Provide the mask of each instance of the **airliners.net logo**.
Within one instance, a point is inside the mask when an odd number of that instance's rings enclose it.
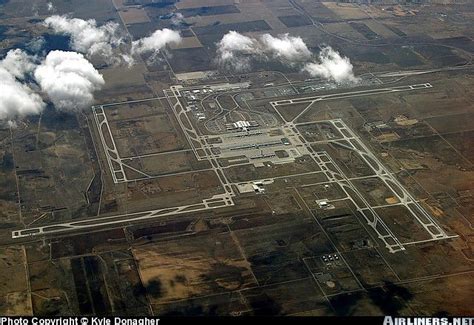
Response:
[[[448,317],[450,318],[444,317],[398,317],[386,316],[384,319],[383,325],[474,325],[474,317]]]

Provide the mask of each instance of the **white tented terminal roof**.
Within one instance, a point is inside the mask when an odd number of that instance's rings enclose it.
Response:
[[[233,125],[236,128],[246,128],[251,126],[251,123],[248,121],[236,121],[238,122],[234,122]]]

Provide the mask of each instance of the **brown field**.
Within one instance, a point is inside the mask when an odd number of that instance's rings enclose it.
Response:
[[[337,15],[343,19],[366,19],[370,17],[360,8],[357,5],[349,3],[324,2],[323,1],[323,5],[327,8],[331,10]]]
[[[234,0],[196,0],[198,1],[192,0],[185,0],[183,1],[179,1],[176,5],[177,9],[194,8],[208,6],[213,6],[230,4],[234,4]]]
[[[187,148],[187,143],[173,115],[165,113],[157,113],[155,108],[151,106],[152,114],[140,116],[140,111],[135,112],[134,110],[127,111],[127,116],[119,120],[109,122],[112,130],[113,136],[119,152],[122,158],[148,154],[179,150]],[[132,116],[128,116],[130,111]],[[134,114],[138,114],[138,116],[133,116]]]
[[[18,315],[31,315],[32,311],[32,307],[30,301],[31,298],[25,265],[25,256],[22,247],[14,246],[9,247],[3,247],[0,251],[0,266],[3,271],[0,280],[0,290],[3,294],[1,299],[0,308],[0,312],[5,315],[15,316]]]
[[[248,262],[242,257],[231,235],[227,234],[214,234],[212,232],[205,235],[192,236],[185,240],[174,241],[170,240],[159,245],[142,246],[133,250],[134,256],[139,266],[140,277],[148,291],[153,304],[161,303],[214,293],[230,291],[245,288],[255,284]],[[196,242],[201,243],[196,246]],[[213,281],[209,282],[210,277]]]
[[[183,37],[182,41],[178,44],[174,44],[169,47],[174,50],[177,49],[196,48],[202,47],[203,46],[200,42],[198,38],[194,36],[190,37]]]
[[[127,8],[120,11],[119,10],[119,14],[123,22],[128,25],[129,24],[141,23],[150,22],[150,20],[145,10],[141,8]]]

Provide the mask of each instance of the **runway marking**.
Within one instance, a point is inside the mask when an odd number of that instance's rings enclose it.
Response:
[[[92,109],[97,129],[99,135],[109,168],[114,183],[119,183],[128,181],[116,146],[115,141],[110,128],[103,106],[93,106]],[[103,127],[105,125],[106,131],[110,138],[112,147],[109,147],[105,139],[103,131]],[[112,153],[116,156],[112,157],[111,153]],[[118,168],[116,167],[118,164]]]
[[[12,232],[12,238],[20,238],[51,234],[77,230],[121,224],[126,224],[132,222],[142,221],[155,218],[186,213],[192,212],[196,212],[215,209],[228,206],[233,206],[234,202],[225,194],[218,194],[208,199],[204,199],[201,203],[197,203],[183,206],[164,208],[141,212],[129,213],[112,216],[104,216],[97,218],[61,223],[18,230]]]
[[[294,117],[291,121],[295,121],[310,109],[313,103],[321,101],[331,100],[363,96],[376,95],[385,93],[389,93],[409,91],[425,89],[434,87],[429,83],[425,83],[421,84],[417,84],[384,88],[371,89],[330,94],[296,98],[284,100],[274,101],[269,103],[280,116],[282,115],[278,112],[277,106],[304,103],[310,103],[298,115]]]

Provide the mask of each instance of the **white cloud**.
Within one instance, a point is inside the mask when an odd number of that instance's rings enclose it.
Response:
[[[245,36],[235,31],[230,31],[224,35],[220,42],[218,44],[218,51],[221,56],[221,58],[225,60],[234,58],[235,54],[242,53],[246,54],[257,53],[259,49],[258,50],[258,45],[255,39]]]
[[[236,70],[245,70],[250,68],[251,59],[262,60],[274,59],[288,65],[292,66],[303,61],[307,61],[312,55],[310,51],[304,42],[301,37],[294,37],[287,34],[283,34],[276,37],[269,34],[264,34],[257,38],[249,37],[241,34],[235,31],[229,31],[217,44],[217,62],[222,66]]]
[[[260,49],[258,42],[254,39],[243,35],[235,31],[230,31],[223,36],[223,37],[217,44],[217,60],[218,64],[224,67],[239,71],[248,69],[250,65],[250,54],[259,55]]]
[[[341,57],[341,55],[330,47],[328,46],[321,50],[317,62],[312,62],[308,63],[304,66],[303,70],[307,71],[313,77],[317,76],[333,80],[338,83],[351,82],[357,82],[357,79],[354,75],[353,70],[353,66],[350,62],[349,58],[345,57]]]
[[[160,30],[157,30],[149,36],[133,41],[130,47],[126,51],[122,45],[125,44],[124,37],[117,23],[111,22],[98,26],[94,19],[86,20],[64,16],[54,15],[45,19],[44,25],[53,29],[56,33],[70,36],[71,39],[70,46],[73,50],[85,54],[89,59],[96,55],[101,56],[108,64],[124,64],[130,66],[135,63],[133,56],[147,52],[151,52],[155,55],[168,44],[179,43],[183,40],[178,31],[165,28]],[[172,15],[171,19],[173,24],[182,24],[184,17],[180,13]]]
[[[261,41],[264,51],[269,53],[272,56],[276,58],[288,62],[290,65],[297,61],[307,60],[312,54],[301,37],[293,37],[288,34],[283,34],[276,37],[269,34],[265,34],[261,36]]]
[[[11,119],[17,117],[41,112],[45,105],[40,96],[34,92],[27,84],[23,82],[26,74],[31,72],[34,68],[33,58],[18,49],[9,51],[4,59],[0,61],[0,119]]]
[[[180,33],[177,31],[165,28],[160,30],[157,30],[149,36],[140,39],[132,42],[132,54],[140,54],[148,52],[152,52],[155,54],[159,53],[162,48],[169,44],[179,44],[182,40]]]
[[[31,56],[19,49],[10,50],[5,57],[0,63],[0,67],[2,67],[6,70],[17,79],[23,80],[26,74],[30,73],[34,70],[36,66],[35,62],[36,58]]]
[[[70,36],[71,40],[71,44],[70,45],[73,50],[86,54],[89,58],[95,55],[99,55],[106,59],[109,62],[114,62],[116,58],[113,53],[113,49],[119,46],[123,43],[123,39],[118,30],[119,25],[114,22],[109,22],[99,27],[94,19],[86,20],[76,18],[72,18],[65,16],[54,15],[45,19],[44,23],[47,27],[51,28],[57,33]]]
[[[74,52],[52,51],[38,64],[38,58],[27,54],[18,49],[9,51],[5,57],[0,62],[0,120],[10,120],[27,115],[40,113],[46,107],[41,97],[35,90],[40,90],[46,94],[58,110],[67,111],[77,111],[92,104],[93,100],[93,92],[100,89],[104,83],[103,77],[82,54]],[[33,77],[37,84],[27,82]]]
[[[9,120],[8,119],[7,124],[10,128],[16,129],[18,126],[15,120]]]
[[[287,34],[282,34],[276,37],[269,34],[264,34],[257,38],[249,37],[234,31],[229,31],[217,44],[217,56],[216,60],[219,65],[224,68],[239,71],[248,70],[252,60],[274,60],[292,67],[300,67],[312,76],[316,76],[335,81],[336,83],[353,82],[357,82],[359,79],[354,76],[353,67],[348,57],[343,57],[329,46],[323,48],[316,59],[315,58],[301,37],[294,37]]]
[[[19,116],[23,116],[33,114],[38,114],[44,107],[44,103],[39,95],[35,94],[31,89],[31,88],[15,79],[12,75],[2,68],[0,68],[0,119],[10,119]]]
[[[184,24],[185,24],[185,20],[183,14],[178,12],[179,13],[173,13],[170,19],[171,19],[171,24],[174,26],[180,26]]]
[[[36,69],[34,73],[34,77],[41,88],[48,96],[58,110],[67,111],[77,111],[91,105],[94,99],[93,92],[100,89],[104,84],[104,80],[102,76],[82,54],[74,52],[58,51],[51,51]]]
[[[135,61],[132,55],[127,53],[122,53],[120,56],[121,62],[123,62],[126,66],[131,67],[135,64]]]
[[[28,49],[32,52],[35,53],[39,53],[43,48],[46,43],[46,41],[44,37],[40,36],[34,38],[26,44]]]
[[[53,12],[57,10],[56,9],[53,4],[52,2],[48,2],[47,5],[47,9],[49,12]]]

